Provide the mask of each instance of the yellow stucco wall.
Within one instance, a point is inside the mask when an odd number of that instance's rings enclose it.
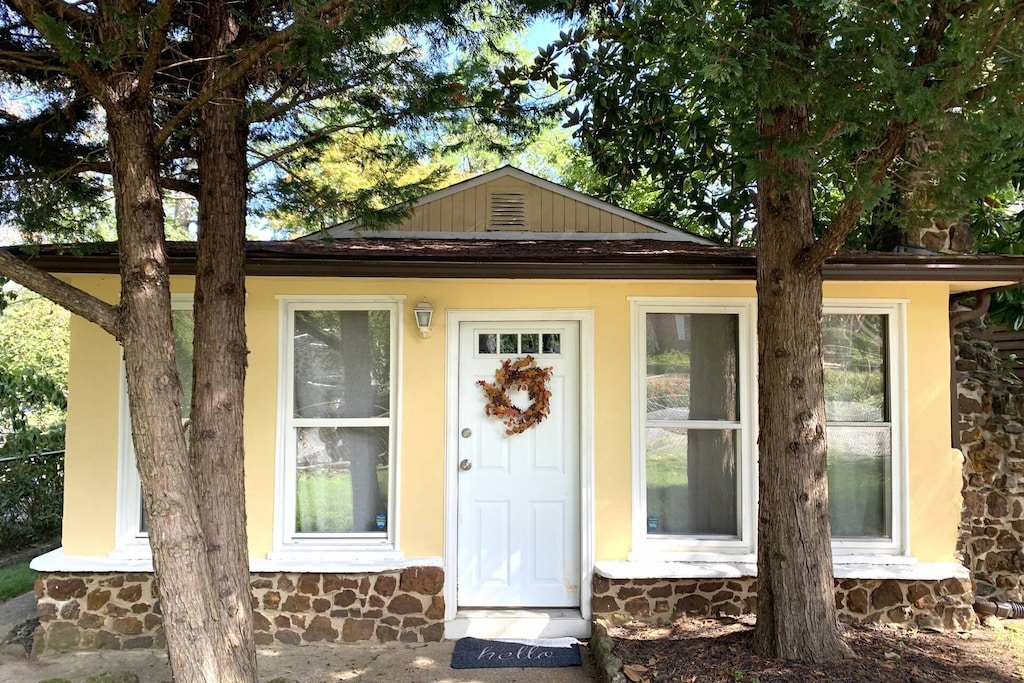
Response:
[[[630,326],[628,297],[754,297],[754,283],[704,282],[411,280],[252,277],[248,281],[247,319],[250,351],[246,403],[247,497],[250,553],[264,558],[272,543],[277,433],[280,295],[406,295],[401,385],[400,500],[401,549],[410,557],[437,557],[444,552],[444,454],[446,350],[445,311],[453,309],[535,308],[594,310],[594,443],[595,559],[625,560],[631,544]],[[952,561],[959,513],[959,470],[950,451],[949,348],[947,313],[947,283],[833,283],[826,286],[825,297],[907,300],[907,428],[909,445],[910,551],[921,561]],[[103,331],[73,317],[64,531],[64,551],[70,555],[105,555],[113,548],[117,467],[119,398],[119,348]],[[425,296],[435,308],[434,336],[422,340],[412,322],[411,307]],[[74,284],[108,299],[115,298],[119,287],[115,276],[80,275],[70,278]],[[175,292],[189,292],[190,279],[175,277],[171,286]]]

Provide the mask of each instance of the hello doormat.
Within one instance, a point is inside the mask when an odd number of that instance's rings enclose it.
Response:
[[[578,641],[574,638],[536,639],[516,639],[494,640],[467,637],[456,641],[451,664],[452,669],[491,668],[565,667],[582,665]]]

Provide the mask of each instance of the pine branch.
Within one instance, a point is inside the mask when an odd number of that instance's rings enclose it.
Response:
[[[881,143],[870,152],[860,156],[862,161],[870,160],[870,168],[865,181],[858,181],[852,190],[848,193],[824,235],[802,254],[797,265],[806,268],[818,268],[840,248],[864,214],[863,202],[865,189],[879,186],[884,180],[892,163],[899,155],[909,135],[918,125],[917,121],[909,123],[893,123],[889,125]],[[930,14],[922,26],[912,65],[916,69],[930,65],[938,59],[941,44],[950,25],[954,6],[945,0],[936,0],[932,4]],[[993,50],[996,43],[990,41]],[[858,172],[859,178],[866,178]]]
[[[826,233],[820,238],[802,255],[798,265],[805,268],[816,268],[820,266],[841,247],[864,213],[863,206],[863,185],[859,183],[847,195],[840,208],[834,216]],[[882,183],[892,163],[900,153],[910,133],[916,126],[905,124],[891,124],[888,129],[882,143],[870,154],[865,157],[872,160],[871,169],[867,179],[867,186],[876,187]]]
[[[84,28],[87,29],[92,27],[95,20],[94,15],[81,9],[76,5],[58,0],[44,0],[45,8],[48,14],[76,27],[80,29]]]
[[[0,275],[9,279],[46,298],[73,313],[97,325],[120,341],[122,337],[120,315],[117,308],[29,264],[12,254],[6,249],[0,249]]]
[[[193,114],[219,94],[242,79],[257,62],[272,51],[287,45],[297,32],[300,22],[296,19],[287,28],[274,32],[248,49],[239,51],[239,59],[226,71],[216,73],[199,93],[158,131],[154,138],[154,142],[157,147],[162,146],[178,127],[184,124]],[[330,0],[316,11],[316,18],[330,28],[339,25],[348,14],[336,11],[348,4],[351,0]]]
[[[108,112],[117,109],[116,103],[105,83],[96,72],[91,69],[81,57],[62,50],[55,44],[54,48],[62,59],[67,63],[69,71],[80,79],[86,88]],[[44,39],[46,35],[43,16],[57,22],[60,18],[46,12],[38,0],[10,0],[10,5],[20,13]],[[66,6],[64,2],[59,5]]]
[[[140,97],[148,93],[159,64],[160,56],[166,43],[167,31],[172,18],[176,0],[160,0],[159,4],[153,9],[149,16],[156,18],[156,25],[151,34],[150,44],[143,64],[140,70],[137,81],[136,92]]]
[[[251,172],[271,163],[277,163],[280,159],[312,142],[322,139],[342,130],[363,129],[368,128],[372,120],[367,120],[351,122],[320,127],[313,133],[270,153],[264,153],[250,148],[250,152],[260,157],[261,161],[249,166],[248,170]]]

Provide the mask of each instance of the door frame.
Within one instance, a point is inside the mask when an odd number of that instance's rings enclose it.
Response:
[[[449,309],[446,313],[446,403],[444,463],[445,488],[444,569],[445,621],[454,620],[457,610],[458,532],[458,382],[461,322],[558,321],[577,322],[579,326],[579,426],[580,582],[580,610],[582,618],[589,624],[591,616],[591,602],[594,555],[594,461],[593,418],[594,326],[592,309]]]

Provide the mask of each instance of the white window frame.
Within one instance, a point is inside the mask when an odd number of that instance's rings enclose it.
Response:
[[[401,559],[405,555],[399,550],[400,526],[399,496],[400,444],[401,437],[399,412],[401,389],[400,385],[405,295],[375,296],[297,296],[279,295],[280,321],[278,404],[278,436],[276,460],[276,487],[273,549],[266,556],[271,560],[308,559],[314,555],[319,559],[343,559],[350,562]],[[390,312],[390,347],[391,391],[388,417],[331,419],[301,419],[293,417],[294,386],[293,367],[294,349],[293,345],[295,312],[305,310],[386,310]],[[389,480],[388,521],[386,534],[358,534],[296,533],[295,528],[295,429],[302,427],[324,426],[319,423],[348,427],[386,427],[389,431]]]
[[[886,398],[889,408],[889,422],[857,423],[842,423],[854,426],[862,424],[873,426],[890,425],[891,479],[890,503],[891,517],[891,538],[832,538],[832,548],[837,563],[876,562],[884,556],[905,557],[908,552],[908,537],[909,520],[908,459],[909,445],[905,428],[907,416],[906,371],[906,300],[826,299],[823,303],[823,315],[859,314],[887,316],[887,356]]]
[[[631,356],[632,392],[632,472],[633,478],[632,517],[633,543],[629,558],[631,562],[751,563],[756,561],[757,462],[756,439],[757,420],[756,299],[731,299],[630,297],[632,351]],[[645,436],[646,420],[646,313],[731,313],[739,315],[740,427],[738,466],[740,505],[739,518],[740,538],[732,540],[701,536],[654,538],[647,535]],[[909,516],[907,411],[906,378],[907,361],[906,300],[832,299],[823,300],[823,314],[854,314],[887,315],[887,330],[889,423],[891,431],[891,497],[892,523],[891,538],[833,538],[832,545],[836,565],[881,564],[904,564],[914,562],[909,555]]]
[[[108,555],[111,559],[124,560],[144,560],[152,557],[148,533],[140,530],[142,510],[141,484],[138,472],[132,435],[125,366],[122,353],[120,365],[117,500],[115,519],[115,547]],[[194,298],[192,294],[171,294],[171,310],[192,310]],[[181,380],[192,382],[190,377]]]
[[[755,391],[756,346],[752,343],[756,329],[756,301],[751,299],[662,298],[630,297],[632,352],[631,357],[633,429],[633,549],[629,556],[630,561],[639,561],[746,562],[753,561],[756,537],[756,443],[754,435],[757,426]],[[678,314],[728,314],[737,316],[739,377],[738,393],[740,421],[720,423],[737,429],[737,523],[740,531],[736,538],[697,535],[654,537],[647,534],[646,465],[646,315],[659,313]],[[717,426],[719,422],[693,421],[694,426]]]

